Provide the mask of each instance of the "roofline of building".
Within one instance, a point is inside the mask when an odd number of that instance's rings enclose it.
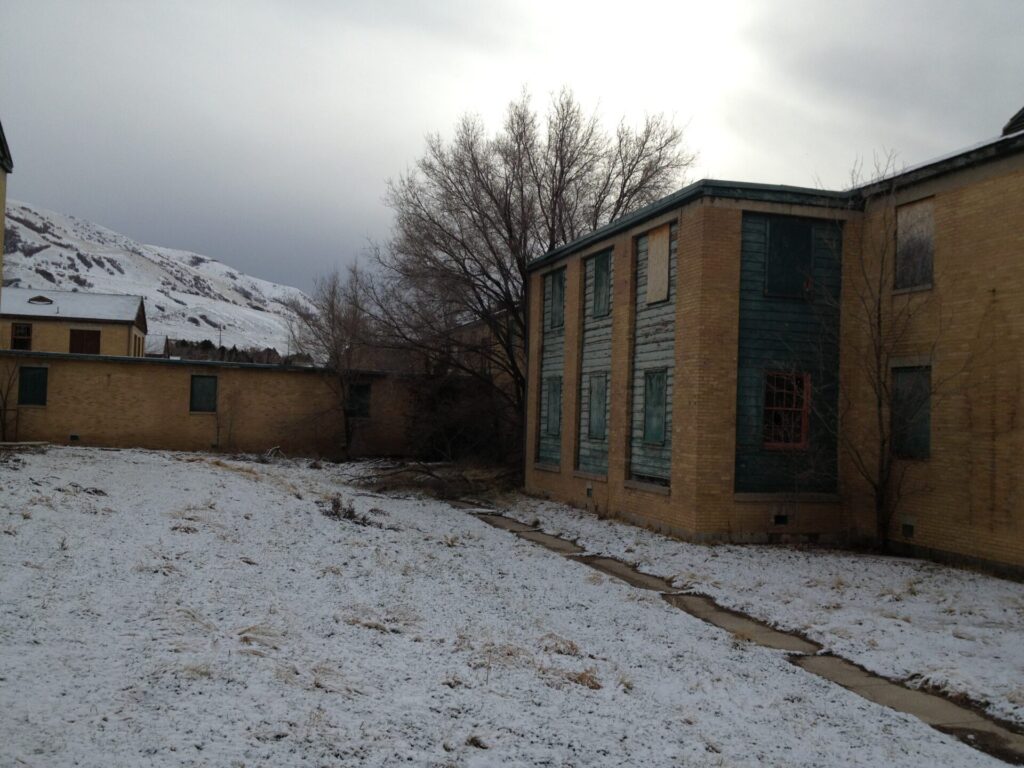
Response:
[[[59,315],[47,315],[12,313],[0,313],[0,318],[9,319],[29,319],[35,321],[49,321],[106,324],[128,325],[141,327],[135,320],[117,319],[104,319]]]
[[[2,123],[0,123],[0,169],[7,173],[13,172],[13,160],[3,130]]]
[[[135,364],[149,364],[208,368],[253,369],[274,371],[316,373],[333,375],[335,371],[331,368],[320,366],[264,363],[249,363],[233,361],[182,359],[140,356],[96,355],[73,353],[0,349],[0,358],[31,358],[43,360],[68,360],[88,362],[111,362]],[[379,378],[385,377],[406,378],[418,378],[421,374],[383,370],[353,369],[348,373],[356,377]]]
[[[526,268],[530,271],[577,252],[670,211],[704,197],[735,199],[830,208],[843,207],[849,204],[853,198],[849,192],[833,191],[792,186],[710,179],[703,179],[687,186],[645,207],[603,226],[580,238],[550,251],[529,264]]]
[[[115,362],[137,364],[151,364],[177,366],[188,366],[222,368],[258,369],[297,372],[297,371],[323,373],[332,373],[331,369],[314,366],[303,366],[261,363],[250,363],[208,360],[177,359],[137,356],[95,355],[57,352],[14,350],[0,350],[0,358],[37,358],[43,360],[69,360],[95,362]]]
[[[1016,133],[991,139],[963,150],[903,170],[893,175],[842,192],[791,186],[705,179],[685,187],[635,212],[603,226],[584,236],[550,251],[527,265],[527,270],[532,271],[571,255],[674,209],[704,197],[714,197],[830,208],[861,209],[866,199],[1009,156],[1024,151],[1024,130]]]
[[[945,175],[1004,158],[1024,151],[1024,130],[1012,134],[997,137],[947,155],[932,159],[863,185],[850,191],[864,198],[868,198],[887,193]]]

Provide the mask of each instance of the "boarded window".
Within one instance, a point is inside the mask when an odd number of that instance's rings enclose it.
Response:
[[[931,368],[926,366],[898,368],[892,370],[892,392],[891,425],[893,455],[901,458],[916,459],[927,459],[930,455],[930,424]]]
[[[193,375],[191,379],[190,400],[190,412],[217,412],[217,376]]]
[[[32,324],[28,323],[12,323],[11,330],[11,342],[10,349],[15,350],[31,351],[32,346]]]
[[[763,444],[765,448],[786,449],[799,449],[806,448],[809,442],[809,417],[811,398],[810,375],[806,373],[784,373],[770,372],[765,374],[763,418]]]
[[[98,330],[90,330],[70,329],[69,350],[70,353],[81,354],[91,354],[96,355],[100,353],[100,344],[101,332]]]
[[[597,440],[605,440],[607,432],[607,388],[608,376],[606,372],[592,373],[589,378],[588,437]]]
[[[19,372],[19,382],[18,405],[43,406],[47,404],[48,369],[44,367],[20,367]]]
[[[611,253],[607,251],[593,257],[594,269],[594,282],[593,317],[603,317],[610,313],[610,295],[611,291],[610,280],[610,261]]]
[[[346,414],[351,417],[366,418],[370,417],[371,393],[371,384],[367,383],[355,383],[349,385],[346,409]]]
[[[545,277],[549,284],[547,293],[550,297],[550,305],[549,328],[560,328],[564,326],[564,301],[565,279],[565,270],[562,269],[557,271],[550,273]]]
[[[561,419],[562,379],[559,375],[546,379],[547,406],[546,415],[545,433],[550,436],[560,436]]]
[[[647,280],[646,303],[650,304],[669,300],[669,254],[670,226],[666,224],[652,231],[647,234]]]
[[[933,276],[934,220],[932,199],[930,199],[898,207],[896,211],[896,232],[895,288],[900,289],[931,286]]]
[[[765,267],[765,295],[786,298],[804,298],[813,288],[813,231],[812,222],[798,218],[778,216],[768,219],[768,245]]]
[[[661,444],[665,443],[666,405],[666,387],[667,373],[665,369],[645,371],[644,382],[644,423],[643,442],[654,444]]]

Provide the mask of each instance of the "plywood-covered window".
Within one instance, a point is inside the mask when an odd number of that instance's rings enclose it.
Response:
[[[933,201],[928,199],[901,206],[896,209],[896,252],[894,288],[899,289],[928,287],[932,284],[933,274],[934,234],[934,216]]]
[[[545,379],[546,395],[546,407],[544,431],[547,436],[559,436],[561,427],[562,395],[562,376],[552,376]]]
[[[926,459],[930,457],[930,432],[931,368],[926,366],[896,368],[892,370],[891,430],[893,455],[900,458],[915,459]]]
[[[371,384],[367,383],[351,383],[348,388],[348,395],[346,407],[346,414],[351,417],[366,418],[370,417],[371,397]]]
[[[11,328],[11,340],[10,349],[15,350],[30,351],[32,348],[32,323],[12,323]]]
[[[650,231],[647,235],[647,279],[646,304],[652,304],[668,300],[670,292],[669,283],[669,261],[670,225],[667,224]]]
[[[811,378],[809,373],[767,372],[764,381],[763,434],[763,444],[765,448],[780,449],[805,449],[809,443],[809,420],[811,401]]]
[[[667,371],[663,369],[645,371],[644,380],[644,418],[643,441],[650,444],[661,444],[665,443],[666,421],[666,391]]]
[[[562,328],[564,323],[565,269],[561,269],[547,274],[545,278],[548,283],[548,294],[550,298],[549,328],[553,329]]]
[[[71,329],[69,333],[69,352],[76,354],[89,354],[96,355],[100,354],[101,331],[97,330]]]
[[[768,223],[768,245],[765,264],[765,295],[770,297],[789,298],[804,298],[813,288],[813,223],[805,219],[778,216],[771,218]]]
[[[611,251],[606,251],[593,257],[594,265],[594,292],[592,312],[595,318],[603,317],[609,314],[611,301],[610,263]]]
[[[605,372],[591,373],[589,379],[588,438],[598,440],[605,440],[607,435],[607,396],[608,374]]]
[[[217,411],[217,377],[208,375],[192,375],[191,379],[190,394],[190,411],[199,413],[206,412],[212,413]]]
[[[22,366],[19,370],[18,404],[29,406],[43,406],[47,405],[48,383],[48,369],[44,367],[36,367]]]

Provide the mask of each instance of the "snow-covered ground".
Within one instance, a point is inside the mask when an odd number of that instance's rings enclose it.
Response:
[[[286,302],[309,300],[300,290],[250,276],[214,259],[190,252],[139,243],[119,233],[81,219],[8,200],[5,242],[4,284],[27,288],[138,295],[144,297],[149,328],[148,351],[162,351],[165,337],[201,341],[205,339],[230,347],[274,347],[283,354],[290,351],[289,323],[293,315]]]
[[[379,497],[345,484],[360,467],[252,463],[193,454],[54,448],[0,461],[0,764],[36,766],[548,765],[605,766],[994,766],[1002,764],[911,718],[873,704],[788,663],[782,654],[740,642],[645,593],[494,528],[440,501]],[[321,502],[336,496],[353,505],[362,522],[324,516]],[[807,579],[790,575],[794,590]]]
[[[919,560],[872,556],[828,550],[762,546],[692,545],[612,520],[604,520],[561,504],[521,498],[505,512],[524,521],[539,520],[541,529],[575,540],[590,553],[610,555],[637,565],[639,570],[668,578],[677,589],[710,595],[723,605],[752,615],[782,629],[799,631],[831,651],[884,676],[970,698],[996,716],[1024,725],[1024,584]]]

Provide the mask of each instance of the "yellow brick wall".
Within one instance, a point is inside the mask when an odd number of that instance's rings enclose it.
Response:
[[[13,380],[8,402],[17,424],[17,439],[104,446],[183,450],[210,450],[261,452],[278,445],[286,454],[340,456],[345,453],[344,421],[336,389],[326,375],[318,371],[201,365],[144,360],[103,360],[84,356],[54,357],[6,353],[0,357],[0,387]],[[371,384],[371,417],[355,429],[353,452],[363,456],[401,454],[405,441],[403,409],[409,397],[400,379],[378,378]],[[19,365],[48,367],[48,390],[46,406],[17,406],[17,376],[9,375]],[[218,380],[217,413],[191,413],[189,409],[191,375],[215,375]]]
[[[929,290],[887,297],[886,316],[898,317],[908,309],[913,312],[905,338],[893,354],[908,361],[932,361],[931,458],[902,464],[907,470],[903,497],[895,511],[889,533],[898,543],[1018,566],[1024,565],[1024,314],[1024,227],[1020,224],[1024,202],[1024,167],[1012,160],[988,165],[984,173],[966,172],[900,192],[895,198],[880,198],[865,213],[864,253],[867,264],[877,267],[881,244],[892,243],[892,206],[928,196],[933,198],[935,230],[933,287]],[[859,445],[872,446],[874,409],[870,405],[871,388],[857,359],[844,359],[842,375],[854,398],[843,427],[859,437]],[[843,468],[848,502],[860,532],[871,534],[875,522],[869,492],[848,457]],[[856,261],[846,260],[847,304],[844,308],[844,347],[866,347],[853,302],[859,279]],[[901,537],[903,522],[914,525],[913,538]]]
[[[11,323],[29,322],[32,326],[32,351],[65,353],[69,352],[70,330],[74,329],[97,330],[101,331],[100,342],[100,354],[112,356],[133,356],[130,338],[143,335],[135,327],[125,323],[106,323],[72,322],[39,318],[1,318],[0,323],[0,349],[11,349]]]

